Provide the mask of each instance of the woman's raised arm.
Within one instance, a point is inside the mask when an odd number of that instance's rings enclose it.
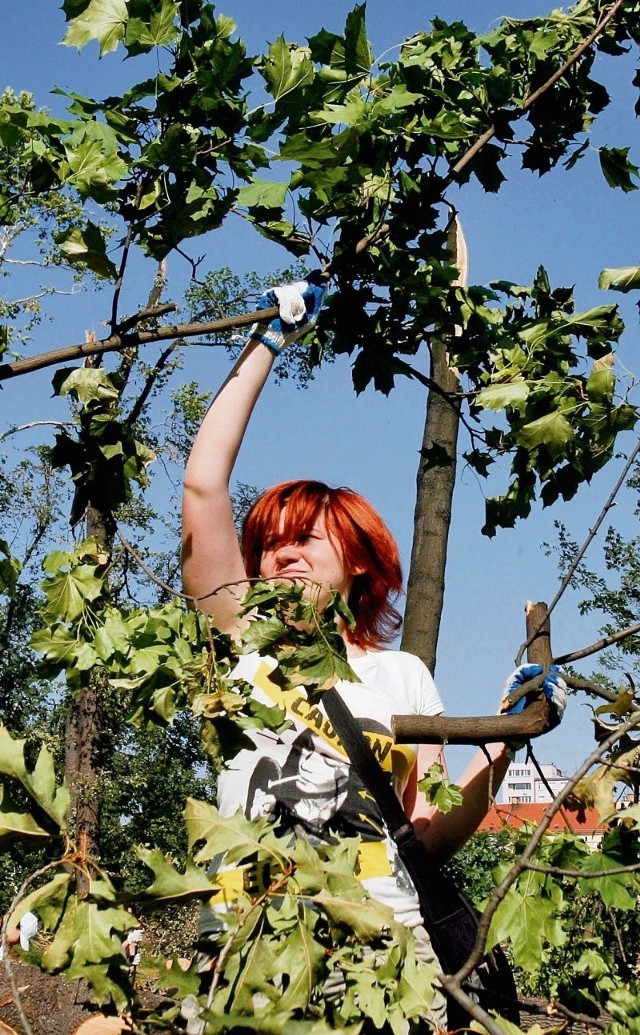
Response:
[[[322,302],[323,290],[320,286],[300,282],[269,291],[260,301],[258,309],[279,305],[280,316],[269,323],[255,325],[247,344],[206,414],[195,440],[187,463],[184,482],[182,556],[184,590],[193,598],[194,605],[212,616],[220,629],[230,633],[239,627],[238,601],[246,591],[246,573],[236,532],[229,490],[230,477],[253,409],[271,369],[276,355],[289,344],[308,332],[314,324]]]
[[[237,627],[238,600],[246,591],[246,574],[236,532],[229,490],[229,481],[252,411],[273,365],[275,355],[257,336],[251,338],[214,400],[199,429],[186,466],[183,497],[182,567],[185,592],[195,598],[195,606],[211,615],[222,630],[230,632]]]

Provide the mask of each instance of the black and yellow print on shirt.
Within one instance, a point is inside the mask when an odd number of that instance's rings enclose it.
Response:
[[[348,757],[331,723],[323,711],[309,702],[304,693],[296,689],[284,691],[269,678],[269,666],[260,665],[254,678],[255,684],[275,703],[282,707],[301,724],[307,727],[292,740],[283,765],[265,755],[257,761],[249,783],[245,814],[250,818],[268,816],[286,827],[301,825],[310,834],[323,838],[329,833],[339,833],[344,836],[359,836],[366,840],[379,839],[385,835],[379,807],[347,761]],[[415,762],[415,753],[411,748],[394,744],[387,728],[371,718],[356,719],[381,766],[403,786]],[[318,751],[314,734],[328,743],[338,757]]]

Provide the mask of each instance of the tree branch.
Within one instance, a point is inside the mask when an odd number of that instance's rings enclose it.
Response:
[[[528,863],[525,869],[535,872],[561,877],[566,877],[584,879],[590,879],[603,877],[616,876],[627,873],[634,873],[640,871],[640,863],[630,864],[627,866],[599,870],[595,872],[565,869],[560,867],[546,866],[532,863]]]
[[[640,440],[631,453],[617,481],[614,486],[597,519],[571,564],[556,594],[546,610],[546,614],[538,626],[521,646],[515,660],[516,666],[520,664],[527,648],[539,633],[546,620],[555,608],[571,581],[586,551],[597,534],[609,510],[613,507],[617,495],[623,485],[632,466],[640,452]]]
[[[520,109],[515,109],[511,114],[513,118],[518,118],[525,113],[573,66],[592,44],[616,15],[626,0],[616,0],[612,7],[587,37],[560,68],[556,70],[545,83],[526,98]],[[494,123],[483,133],[467,151],[451,168],[450,175],[456,175],[464,169],[482,149],[496,134],[497,130]]]
[[[112,352],[168,340],[174,338],[187,338],[250,326],[257,321],[266,322],[278,315],[278,308],[274,307],[211,322],[168,325],[160,325],[153,330],[128,333],[116,333],[102,339],[74,344],[11,363],[0,364],[0,381],[76,359],[108,352]]]
[[[554,659],[554,663],[561,665],[575,661],[591,655],[628,637],[640,633],[640,623],[631,626],[613,633],[586,647],[576,651],[561,655]]]

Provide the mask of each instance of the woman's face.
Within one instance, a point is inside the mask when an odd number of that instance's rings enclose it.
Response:
[[[355,573],[347,572],[341,550],[327,532],[324,512],[320,512],[312,528],[306,534],[287,540],[279,537],[284,528],[285,516],[283,509],[279,525],[279,535],[264,544],[260,564],[260,576],[264,578],[288,580],[305,583],[309,588],[306,594],[321,607],[328,602],[331,592],[337,592],[347,601]]]

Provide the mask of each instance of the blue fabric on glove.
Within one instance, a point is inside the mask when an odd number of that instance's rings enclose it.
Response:
[[[307,280],[272,288],[263,294],[257,303],[257,310],[279,306],[279,316],[272,319],[268,324],[256,323],[251,329],[251,335],[259,338],[274,354],[279,354],[290,344],[309,332],[313,328],[322,305],[325,291],[320,271],[313,271]]]
[[[566,704],[566,684],[557,665],[550,665],[542,685],[541,689],[552,706],[551,722],[553,726],[557,726],[562,719]],[[505,684],[504,693],[505,698],[527,682],[542,674],[544,668],[538,664],[525,664],[518,667],[508,678]],[[510,707],[502,710],[502,714],[518,714],[523,711],[527,704],[527,694]]]

